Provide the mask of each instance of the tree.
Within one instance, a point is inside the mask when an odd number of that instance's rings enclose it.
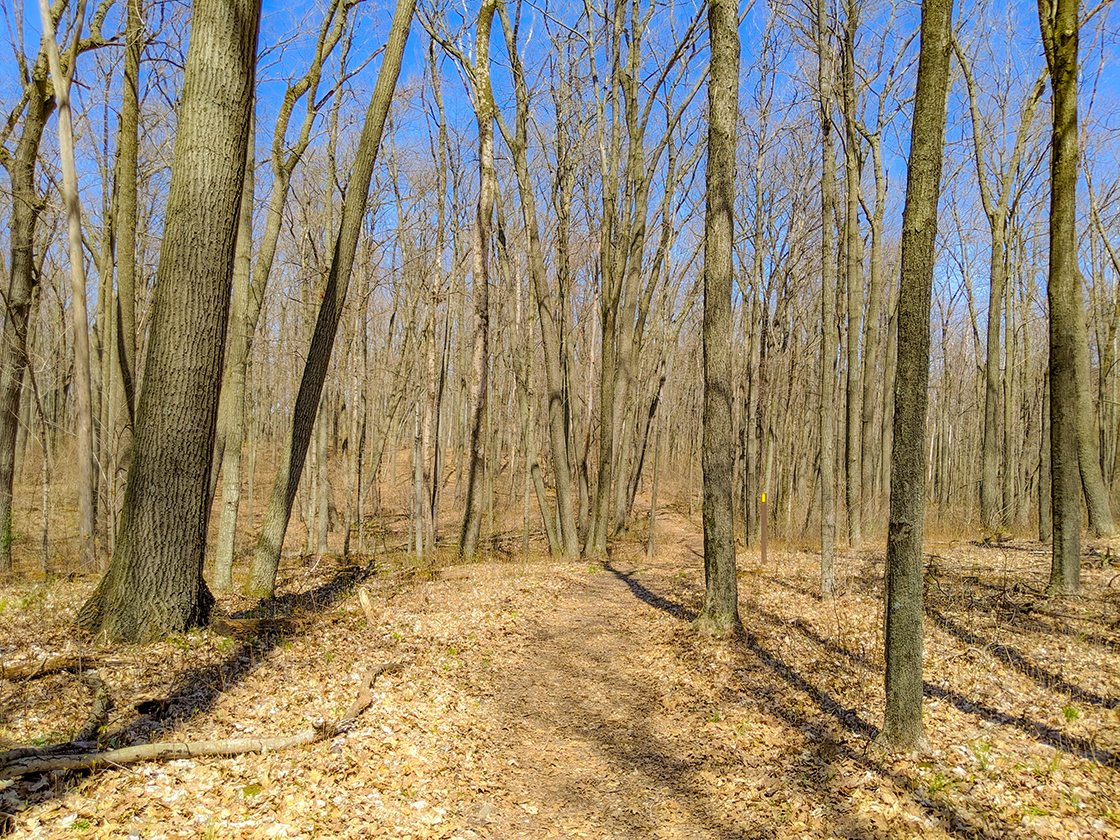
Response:
[[[952,0],[923,0],[920,46],[903,223],[898,338],[898,370],[896,380],[889,525],[886,563],[885,658],[886,711],[878,742],[889,749],[906,750],[922,747],[926,742],[921,715],[922,694],[923,548],[926,471],[925,453],[930,343],[930,311],[950,69]]]
[[[194,7],[164,232],[153,295],[145,374],[138,404],[134,442],[117,543],[107,572],[78,615],[78,624],[88,631],[127,641],[144,641],[206,622],[213,600],[202,576],[209,509],[208,492],[234,252],[246,159],[260,9],[256,0],[198,0]]]
[[[1075,594],[1080,591],[1081,483],[1078,460],[1078,395],[1077,354],[1086,352],[1086,347],[1077,343],[1085,337],[1082,288],[1078,269],[1076,231],[1076,196],[1078,173],[1077,99],[1078,45],[1078,0],[1038,0],[1041,33],[1053,94],[1051,151],[1048,296],[1049,312],[1049,355],[1051,490],[1053,517],[1052,563],[1049,590],[1055,594]]]
[[[269,598],[274,589],[281,550],[302,473],[339,322],[346,297],[373,173],[389,108],[391,104],[415,7],[415,0],[398,0],[379,74],[367,111],[347,190],[326,284],[298,392],[286,442],[252,563],[246,595]]]
[[[954,38],[954,49],[966,83],[971,120],[975,167],[981,200],[991,233],[988,315],[986,334],[985,385],[982,454],[983,464],[980,486],[981,521],[985,528],[997,532],[1005,523],[1005,512],[999,502],[999,461],[1000,451],[997,419],[1001,372],[1000,326],[1008,272],[1007,239],[1008,216],[1019,166],[1030,136],[1030,131],[1041,97],[1044,75],[1037,78],[1018,108],[1020,119],[1009,161],[1002,170],[994,172],[998,192],[993,196],[990,184],[986,149],[991,140],[991,129],[981,120],[977,86],[968,57]],[[997,167],[999,158],[993,155]]]
[[[710,0],[708,7],[711,59],[708,87],[708,158],[706,180],[703,346],[704,380],[703,443],[703,494],[705,594],[702,610],[695,623],[698,631],[722,635],[739,629],[733,514],[732,355],[732,307],[736,132],[738,113],[739,63],[738,4],[733,0]]]
[[[77,455],[78,464],[79,552],[83,565],[94,567],[94,531],[95,527],[93,453],[92,402],[90,375],[90,349],[82,232],[81,209],[74,149],[74,136],[70,94],[85,12],[85,0],[78,2],[72,47],[64,70],[48,0],[39,0],[44,42],[46,48],[58,113],[58,129],[63,177],[62,191],[67,223],[72,295],[72,330],[74,345],[74,386],[76,397]]]
[[[822,141],[821,208],[822,212],[821,271],[821,342],[819,419],[820,423],[820,457],[819,461],[821,504],[821,591],[824,599],[832,599],[834,592],[835,515],[836,373],[837,344],[836,325],[836,269],[832,235],[836,196],[836,165],[832,134],[832,73],[826,0],[818,0],[816,27],[818,62],[818,92]]]
[[[498,183],[494,163],[494,127],[496,108],[491,87],[489,45],[493,20],[499,0],[482,0],[476,23],[476,54],[471,76],[478,133],[479,165],[479,191],[473,241],[473,271],[472,288],[475,306],[475,328],[472,342],[471,361],[470,429],[468,449],[468,484],[460,542],[460,553],[465,559],[477,556],[483,509],[484,486],[483,482],[488,428],[487,419],[488,377],[490,350],[489,281],[489,254],[491,246],[491,228]]]
[[[241,490],[240,464],[244,425],[244,407],[248,364],[269,280],[274,264],[285,205],[290,191],[293,172],[310,144],[313,125],[324,99],[317,95],[324,62],[344,35],[350,4],[333,0],[320,26],[315,53],[306,73],[287,87],[277,119],[272,144],[273,185],[256,264],[250,274],[252,206],[255,185],[253,166],[247,166],[231,307],[227,357],[219,406],[219,420],[211,485],[217,481],[219,469],[225,477],[214,566],[214,585],[221,590],[231,589],[234,544]],[[292,113],[304,96],[306,100],[305,113],[296,139],[288,144],[287,133]]]

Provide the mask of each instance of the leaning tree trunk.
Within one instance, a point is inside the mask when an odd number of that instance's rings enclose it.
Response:
[[[735,0],[709,0],[708,13],[711,47],[711,66],[709,82],[707,186],[704,283],[703,352],[704,376],[703,446],[705,598],[695,625],[701,632],[723,634],[739,629],[733,513],[732,354],[732,304],[736,134],[740,47],[737,8]]]
[[[415,0],[398,0],[381,68],[366,116],[348,187],[322,304],[318,315],[285,446],[253,560],[246,595],[268,598],[273,593],[281,549],[305,461],[339,321],[345,300],[382,133],[395,88],[415,6]]]
[[[194,7],[164,232],[153,295],[145,375],[138,405],[132,456],[117,542],[108,571],[77,617],[83,629],[128,641],[148,640],[206,622],[213,600],[202,576],[209,510],[208,493],[234,253],[245,168],[260,6],[253,0],[199,0]]]
[[[578,558],[580,551],[572,489],[568,434],[565,421],[565,404],[562,343],[556,315],[556,297],[549,287],[535,199],[528,158],[529,90],[518,54],[517,34],[503,6],[500,13],[511,63],[517,107],[515,129],[511,133],[501,122],[502,133],[511,150],[528,240],[529,273],[541,327],[541,341],[546,383],[548,428],[555,482],[557,520],[559,527],[559,552],[567,560]],[[569,175],[568,163],[562,156],[557,165],[558,192],[562,190],[561,180]],[[548,512],[542,509],[542,516],[548,517]]]
[[[926,475],[926,417],[928,402],[931,291],[936,254],[937,217],[942,169],[950,65],[952,0],[923,0],[920,48],[902,235],[898,344],[898,371],[896,380],[889,525],[886,563],[885,658],[886,710],[879,742],[888,749],[911,750],[926,744],[922,713],[923,547]]]
[[[247,161],[239,218],[230,309],[229,348],[222,396],[219,403],[219,426],[224,425],[227,432],[219,467],[225,482],[219,518],[219,526],[213,573],[213,586],[223,592],[231,589],[236,526],[241,489],[241,453],[245,429],[244,412],[248,350],[250,343],[246,313],[250,302],[252,222],[255,181],[252,163]],[[252,123],[251,119],[249,149],[252,155]]]
[[[1038,0],[1040,25],[1053,92],[1051,156],[1051,194],[1048,290],[1050,351],[1049,360],[1051,467],[1053,525],[1052,564],[1049,588],[1053,594],[1077,594],[1080,590],[1081,519],[1078,441],[1078,392],[1077,355],[1087,350],[1078,344],[1078,313],[1082,308],[1082,293],[1077,261],[1076,224],[1076,195],[1078,175],[1077,100],[1078,44],[1078,0]]]

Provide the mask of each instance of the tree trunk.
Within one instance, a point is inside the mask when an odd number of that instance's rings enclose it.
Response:
[[[472,288],[475,306],[475,329],[472,344],[470,410],[470,431],[467,494],[460,540],[460,553],[465,558],[475,558],[478,554],[485,493],[485,476],[487,441],[489,433],[487,405],[489,381],[489,252],[491,245],[491,229],[497,185],[494,164],[494,124],[496,113],[490,82],[489,51],[490,32],[498,0],[482,0],[476,24],[476,56],[472,76],[478,132],[480,185],[474,234]]]
[[[854,45],[858,16],[856,0],[847,0],[843,50],[843,103],[845,134],[845,168],[847,205],[845,215],[847,312],[848,335],[846,381],[846,443],[845,496],[849,546],[857,550],[862,544],[862,389],[860,355],[861,322],[863,317],[863,241],[859,223],[860,185],[863,162],[860,133],[857,128]]]
[[[255,597],[270,597],[273,593],[282,545],[305,461],[339,321],[345,300],[368,197],[369,188],[385,122],[392,99],[415,6],[415,0],[398,0],[383,60],[362,131],[348,187],[322,304],[317,318],[284,449],[256,549],[245,594]]]
[[[822,138],[822,171],[821,184],[822,228],[821,259],[822,267],[820,393],[819,415],[820,423],[821,552],[821,593],[828,600],[834,596],[835,511],[836,366],[837,352],[836,317],[836,275],[834,247],[832,238],[836,183],[835,157],[832,134],[832,73],[826,0],[818,0],[816,28],[818,59],[818,89]]]
[[[219,470],[225,479],[219,519],[219,527],[214,561],[213,582],[216,589],[223,592],[232,590],[232,571],[235,552],[235,540],[241,491],[241,459],[245,425],[245,398],[248,350],[250,346],[247,318],[251,278],[252,221],[255,181],[253,164],[247,160],[239,217],[230,311],[229,348],[222,396],[220,400],[218,424],[227,430]],[[252,156],[253,121],[250,117],[250,139],[247,147]]]
[[[732,473],[734,450],[732,432],[732,307],[736,132],[738,116],[739,50],[737,3],[732,0],[709,0],[708,14],[711,48],[711,67],[709,80],[707,192],[705,230],[703,349],[704,369],[703,462],[704,484],[704,547],[705,595],[702,610],[695,623],[703,633],[725,634],[739,629],[735,556]]]
[[[208,492],[233,261],[245,167],[260,5],[252,0],[199,0],[194,9],[163,240],[153,297],[145,376],[137,410],[136,434],[116,549],[106,575],[77,617],[84,630],[128,641],[145,641],[207,621],[213,599],[201,575],[208,521]]]
[[[1048,289],[1050,346],[1049,359],[1051,466],[1053,525],[1052,562],[1049,590],[1054,594],[1077,594],[1080,590],[1081,521],[1078,431],[1078,354],[1087,350],[1079,345],[1078,314],[1084,304],[1077,262],[1076,223],[1076,196],[1078,173],[1077,104],[1078,44],[1078,0],[1038,0],[1040,27],[1053,91],[1051,157],[1051,193]]]
[[[889,525],[886,565],[885,648],[886,710],[879,743],[891,750],[913,750],[927,744],[922,719],[922,693],[923,548],[926,472],[926,417],[928,402],[931,291],[936,255],[937,214],[940,191],[950,67],[952,0],[923,0],[920,50],[903,221],[898,340],[898,371],[896,380]]]
[[[517,106],[515,131],[511,132],[499,121],[504,138],[511,150],[528,240],[529,272],[541,327],[541,350],[544,360],[548,429],[555,483],[560,555],[569,560],[578,558],[580,550],[572,492],[572,483],[565,410],[562,346],[556,316],[556,298],[549,287],[536,207],[535,187],[530,174],[528,158],[529,91],[519,57],[515,30],[503,5],[499,10],[511,63]],[[571,189],[573,163],[563,133],[558,131],[557,194]],[[563,215],[567,209],[561,205],[558,212]],[[557,258],[566,260],[566,252]],[[542,516],[548,517],[547,511],[542,510]],[[562,225],[569,224],[568,220],[561,220]]]
[[[27,336],[33,301],[37,301],[38,274],[34,258],[34,231],[44,203],[36,191],[35,165],[46,120],[56,104],[48,93],[46,51],[42,48],[27,87],[27,109],[24,116],[22,133],[12,160],[6,163],[11,185],[12,199],[9,221],[11,260],[2,332],[0,336],[0,572],[12,569],[11,549],[13,538],[12,492],[22,383],[27,365]]]

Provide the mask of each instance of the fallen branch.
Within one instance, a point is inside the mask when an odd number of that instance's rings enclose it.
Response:
[[[91,710],[86,722],[73,739],[74,743],[97,742],[98,736],[107,723],[109,714],[113,706],[112,698],[107,687],[96,670],[90,670],[84,675],[86,680],[93,692]]]
[[[7,754],[12,758],[0,766],[0,779],[59,770],[82,771],[114,766],[124,766],[146,761],[163,761],[206,756],[227,756],[283,750],[324,740],[349,730],[372,701],[372,685],[381,674],[397,671],[404,667],[400,660],[377,667],[367,674],[354,701],[341,719],[336,722],[319,721],[298,734],[288,737],[231,739],[215,741],[187,742],[168,742],[140,745],[112,750],[58,755],[40,751],[33,755],[14,755],[24,751],[14,750]]]
[[[8,679],[13,681],[34,679],[59,672],[79,672],[97,664],[97,658],[80,654],[66,654],[34,662],[22,662],[9,665],[0,664],[0,678]]]

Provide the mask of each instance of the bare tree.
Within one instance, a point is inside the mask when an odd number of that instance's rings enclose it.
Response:
[[[818,91],[822,140],[821,206],[822,210],[821,273],[821,344],[819,417],[820,421],[820,455],[819,460],[821,507],[821,589],[823,598],[832,599],[834,592],[835,514],[836,364],[838,343],[836,331],[836,269],[832,234],[835,208],[836,168],[832,131],[832,78],[830,29],[826,0],[817,0],[816,30],[818,61]]]
[[[738,114],[739,63],[738,4],[735,0],[709,0],[708,7],[711,59],[708,87],[708,150],[705,233],[703,348],[704,366],[703,457],[704,487],[704,546],[705,598],[695,625],[703,633],[725,634],[739,629],[733,512],[732,378],[731,374],[733,257],[736,136]]]
[[[896,380],[889,525],[886,565],[885,646],[886,710],[879,743],[891,750],[909,750],[926,744],[921,712],[923,689],[922,675],[923,553],[926,471],[926,417],[928,402],[931,292],[936,255],[937,217],[941,183],[951,52],[952,0],[923,0],[918,72],[912,124],[906,199],[903,219],[898,341],[898,371]]]
[[[201,574],[209,513],[208,492],[235,242],[244,177],[260,8],[254,0],[200,0],[195,4],[186,66],[173,171],[153,302],[144,379],[138,405],[133,454],[114,556],[102,581],[78,614],[78,623],[86,630],[124,640],[143,641],[206,622],[213,600]]]
[[[1079,391],[1077,354],[1085,354],[1084,335],[1083,294],[1077,262],[1076,223],[1076,196],[1078,172],[1077,103],[1079,0],[1038,0],[1041,33],[1053,93],[1050,174],[1051,189],[1048,293],[1050,340],[1049,366],[1051,467],[1053,523],[1052,563],[1049,590],[1056,594],[1077,594],[1080,590],[1081,534],[1081,479],[1078,461],[1078,409]]]
[[[338,325],[345,301],[383,130],[392,100],[415,7],[415,0],[398,0],[381,67],[366,115],[347,191],[323,297],[293,412],[292,422],[257,545],[245,594],[267,598],[274,590],[280,554],[307,453]]]

